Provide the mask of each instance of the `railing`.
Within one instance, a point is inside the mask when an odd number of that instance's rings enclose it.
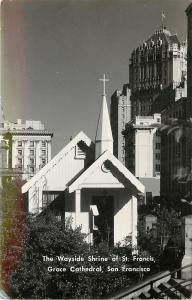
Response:
[[[192,267],[192,264],[190,264],[185,266],[174,270],[175,271],[171,271],[165,272],[167,273],[158,277],[153,280],[150,280],[144,283],[145,284],[140,283],[137,285],[140,285],[135,288],[127,288],[127,291],[125,290],[121,292],[114,294],[116,295],[108,298],[109,299],[122,299],[126,297],[128,299],[129,299],[128,296],[140,291],[142,294],[142,290],[148,286],[150,291],[155,285],[154,286],[155,282],[156,282],[167,277],[171,276],[171,278],[173,278],[177,272],[182,270],[188,268]],[[165,292],[163,291],[162,290],[159,294],[159,295]],[[170,287],[170,291],[171,290],[172,287]],[[155,274],[154,275],[155,277]]]

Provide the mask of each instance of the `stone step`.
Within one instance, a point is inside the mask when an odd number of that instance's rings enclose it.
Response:
[[[165,295],[158,287],[153,287],[150,291],[150,293],[152,297],[152,298],[157,299],[159,298],[159,294],[161,293],[161,298],[164,299]]]
[[[162,290],[165,295],[169,296],[170,299],[180,299],[179,294],[178,296],[176,290],[171,284],[167,283],[163,283],[161,284],[160,284],[159,288]]]
[[[144,281],[144,284],[140,284],[135,287],[130,287],[132,288],[128,290],[128,293],[125,291],[117,296],[110,299],[152,299],[190,299],[192,300],[192,281],[180,279],[171,278],[171,274],[165,278],[158,279],[154,281],[148,279],[147,283],[148,283],[146,286],[146,281]]]
[[[192,291],[189,285],[192,284],[192,282],[190,281],[185,281],[178,279],[171,278],[170,281],[169,281],[172,286],[176,286],[175,287],[179,292],[181,295],[181,299],[184,298],[191,299],[192,297]]]
[[[152,289],[147,292],[140,292],[142,293],[137,296],[139,297],[133,297],[132,299],[181,299],[192,299],[192,292],[191,288],[192,282],[187,280],[187,281],[184,280],[171,278],[168,282],[162,283],[157,287],[153,287]]]

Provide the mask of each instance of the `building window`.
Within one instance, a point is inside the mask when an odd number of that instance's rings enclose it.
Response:
[[[156,167],[156,171],[159,172],[160,172],[160,164],[157,164]]]
[[[160,149],[160,143],[156,143],[156,149]]]
[[[22,156],[22,150],[19,149],[18,151],[18,155],[21,156]]]
[[[46,155],[46,150],[41,150],[41,155],[44,156]]]
[[[31,165],[34,165],[34,158],[30,158],[29,162],[30,162]]]
[[[32,173],[34,173],[34,166],[30,166],[29,171]]]
[[[46,160],[47,159],[43,158],[41,160],[41,167],[45,166],[46,162]]]
[[[161,119],[159,118],[157,118],[157,122],[161,122]]]
[[[160,160],[160,153],[156,153],[156,159],[159,160]]]
[[[21,166],[22,164],[22,158],[18,158],[18,165]]]
[[[34,156],[34,150],[30,150],[30,152],[29,150],[30,156]]]
[[[153,196],[152,198],[152,192],[146,192],[146,203],[147,205],[151,205],[152,203]]]
[[[22,147],[22,141],[18,141],[17,145],[18,147]]]
[[[33,147],[34,147],[34,141],[30,141],[30,145],[28,146]]]
[[[42,208],[46,208],[49,204],[57,198],[59,194],[54,192],[51,192],[43,191],[42,206]]]
[[[41,144],[42,147],[46,147],[46,142],[44,141],[42,141]]]
[[[75,151],[75,158],[78,159],[85,159],[86,155],[85,157],[85,152],[81,150],[79,146],[77,145],[76,144]]]
[[[156,132],[156,136],[160,136],[160,131],[158,129]]]

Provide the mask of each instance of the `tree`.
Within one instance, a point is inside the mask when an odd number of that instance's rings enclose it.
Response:
[[[18,180],[13,180],[8,176],[3,177],[3,189],[1,192],[1,216],[1,229],[0,233],[1,255],[1,284],[3,288],[7,291],[7,284],[9,280],[10,275],[13,269],[16,265],[19,260],[21,253],[23,238],[23,229],[24,221],[23,217],[24,211],[24,202],[23,197],[21,193],[21,182]]]
[[[25,231],[25,238],[23,242],[23,253],[22,258],[12,274],[10,282],[10,292],[12,297],[17,298],[49,298],[53,299],[82,298],[101,298],[115,291],[120,288],[128,285],[139,277],[139,273],[126,273],[121,270],[122,262],[118,260],[112,262],[112,257],[125,255],[130,258],[131,256],[131,247],[110,247],[104,243],[97,246],[93,247],[86,243],[80,227],[72,229],[70,220],[61,220],[59,222],[51,212],[43,216],[39,216],[35,217],[29,216],[26,219],[24,233]],[[103,272],[71,272],[70,268],[73,266],[76,268],[81,267],[97,267],[101,266]],[[57,256],[73,257],[83,257],[84,261],[73,261],[63,262],[56,259]],[[87,261],[92,254],[95,257],[109,258],[109,262],[97,261]],[[48,266],[60,268],[66,267],[66,272],[48,272]],[[107,272],[107,266],[119,268],[119,272]],[[53,261],[43,260],[43,256],[52,257]]]
[[[139,226],[138,245],[144,250],[148,251],[152,256],[156,259],[157,263],[156,267],[160,266],[166,269],[178,266],[181,258],[181,251],[182,253],[181,244],[181,222],[180,215],[174,209],[170,209],[170,210],[165,207],[159,208],[157,207],[152,211],[153,215],[157,216],[157,225],[148,232],[143,228],[143,224],[140,219]]]

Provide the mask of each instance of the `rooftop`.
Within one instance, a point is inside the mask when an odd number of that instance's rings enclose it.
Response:
[[[44,130],[45,128],[44,124],[40,121],[32,120],[26,120],[23,124],[21,119],[17,119],[17,122],[13,122],[7,121],[7,120],[3,122],[4,124],[4,128],[8,130],[22,130],[29,129],[40,130]]]
[[[38,130],[27,128],[29,129],[22,129],[18,130],[16,129],[12,129],[0,128],[0,134],[4,134],[8,132],[12,134],[13,135],[49,135],[53,136],[53,132],[51,132],[47,130]]]
[[[168,45],[172,47],[174,45],[184,45],[184,43],[180,43],[180,42],[176,33],[174,34],[173,34],[164,26],[158,30],[156,30],[154,34],[150,37],[141,45],[134,50],[138,50],[146,47],[148,48],[159,47],[163,44],[164,45]]]
[[[16,122],[11,122],[7,120],[6,120],[1,124],[0,128],[0,132],[1,134],[5,134],[7,132],[11,133],[13,135],[49,135],[53,136],[53,132],[51,132],[46,129],[45,128],[44,124],[40,121],[32,120],[27,120],[24,122],[23,123],[21,119],[19,119],[18,118]]]
[[[179,42],[179,38],[178,40],[177,34],[171,34],[171,32],[164,27],[164,28],[161,29],[156,31],[155,34],[152,35],[151,38],[150,38],[145,42],[150,43],[151,41],[152,40],[155,44],[158,40],[162,40],[162,43],[174,44],[174,43],[178,44]]]

